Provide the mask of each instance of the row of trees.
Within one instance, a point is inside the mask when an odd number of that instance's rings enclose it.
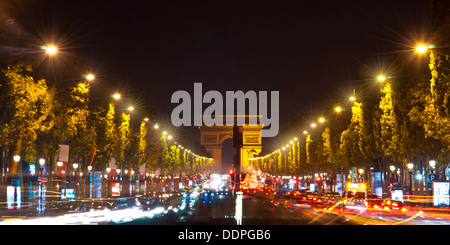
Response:
[[[136,169],[145,162],[148,170],[159,169],[163,172],[172,173],[184,172],[193,173],[206,170],[211,161],[186,151],[181,152],[181,146],[172,141],[168,140],[161,130],[154,129],[153,123],[149,120],[124,110],[117,106],[120,102],[113,99],[92,99],[91,94],[91,85],[88,80],[78,81],[59,88],[55,86],[50,87],[44,79],[36,79],[31,67],[23,64],[17,64],[2,68],[0,88],[0,144],[3,154],[3,169],[14,175],[20,174],[22,163],[26,164],[37,163],[40,158],[45,159],[50,169],[55,169],[59,145],[64,142],[68,142],[70,146],[69,155],[69,163],[79,163],[84,171],[90,163],[94,170],[104,170],[113,157],[117,165]],[[21,156],[20,162],[14,161],[13,156]],[[96,152],[95,157],[91,163],[92,151]]]
[[[285,149],[280,149],[261,157],[256,158],[251,162],[263,171],[274,174],[283,174],[303,176],[311,176],[315,173],[327,173],[331,176],[336,173],[348,174],[350,168],[363,169],[368,178],[369,169],[384,173],[385,188],[391,178],[387,174],[391,166],[400,169],[400,180],[406,181],[408,163],[414,163],[413,171],[423,176],[431,171],[429,161],[435,160],[438,178],[443,179],[444,169],[450,164],[450,59],[448,20],[443,19],[450,7],[437,6],[440,1],[434,1],[433,14],[432,36],[437,45],[428,51],[423,57],[428,63],[429,72],[422,72],[410,66],[403,69],[408,75],[388,78],[374,86],[374,79],[361,84],[355,100],[346,108],[336,111],[333,105],[325,109],[330,112],[323,123],[317,123],[317,127],[313,128],[300,123],[292,123],[297,126],[285,134],[299,136],[286,145],[280,143]],[[312,117],[302,115],[301,120]],[[302,134],[303,129],[307,129],[308,133]]]
[[[350,110],[334,111],[334,108],[327,108],[334,113],[327,116],[325,123],[318,123],[315,128],[308,127],[307,133],[301,134],[286,144],[282,148],[264,156],[254,159],[253,164],[263,171],[274,174],[282,174],[304,176],[311,176],[315,173],[329,173],[331,177],[335,172],[348,174],[350,168],[364,169],[367,174],[372,167],[373,171],[386,173],[391,165],[400,170],[404,178],[408,163],[414,163],[414,172],[424,175],[430,172],[429,161],[435,159],[438,178],[443,179],[444,170],[450,162],[450,89],[448,53],[443,53],[444,49],[429,51],[429,61],[430,75],[414,76],[407,80],[395,79],[389,79],[379,84],[379,90],[376,94],[368,86],[362,87],[358,94],[361,99],[351,102]],[[297,126],[296,131],[301,132]],[[389,179],[390,175],[384,178]]]

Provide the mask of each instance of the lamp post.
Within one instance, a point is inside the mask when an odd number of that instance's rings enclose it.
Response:
[[[73,166],[72,164],[74,172],[73,172],[75,184],[74,190],[75,188],[75,195],[78,195],[77,180],[78,180],[77,175],[78,163],[73,163]]]
[[[108,199],[110,196],[110,189],[111,189],[110,185],[110,181],[109,174],[111,170],[112,169],[108,167],[107,169],[106,167],[106,172],[108,177],[107,178],[107,187],[106,185],[107,190],[106,191]]]
[[[363,177],[363,181],[361,183],[365,182],[364,181],[364,179],[363,172],[364,174],[364,169],[361,168],[359,169],[358,170],[360,177],[360,179],[362,175]]]
[[[414,165],[413,163],[408,163],[407,166],[409,174],[409,183],[410,181],[409,186],[410,184],[409,189],[410,196],[412,193],[412,187],[413,183],[412,178],[412,172]]]
[[[429,161],[430,169],[430,173],[433,174],[435,173],[436,162],[435,160],[431,160]],[[434,180],[431,179],[431,176],[429,182],[432,183]],[[429,195],[432,195],[432,191],[431,189]],[[436,177],[437,179],[437,174]]]
[[[45,159],[41,158],[40,157],[39,161],[41,173],[41,177],[42,176],[44,175],[44,171]]]
[[[91,178],[92,176],[92,180],[93,180],[93,176],[91,172],[92,170],[92,166],[88,165],[90,166],[87,166],[87,173],[85,178],[89,179],[88,180],[87,183],[87,187],[89,191],[87,193],[88,196],[91,197],[92,197],[92,186],[91,188],[93,181],[92,182],[91,183]]]
[[[433,173],[434,173],[435,168],[436,164],[436,161],[434,160],[430,160],[429,163],[431,170],[430,168],[432,174]]]

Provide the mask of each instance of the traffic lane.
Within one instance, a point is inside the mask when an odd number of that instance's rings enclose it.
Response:
[[[142,220],[133,224],[178,224],[211,225],[235,225],[239,224],[246,225],[318,225],[322,224],[333,225],[353,225],[359,223],[346,217],[331,213],[322,213],[317,211],[311,206],[302,206],[290,205],[288,200],[282,199],[273,200],[262,197],[250,195],[241,195],[241,205],[238,205],[239,195],[201,195],[190,209],[186,209],[177,213],[171,212],[154,219]]]

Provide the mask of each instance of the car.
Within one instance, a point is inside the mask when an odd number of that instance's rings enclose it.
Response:
[[[388,199],[384,199],[381,203],[381,206],[383,211],[395,211],[406,212],[407,210],[407,209],[403,202],[399,200],[393,200],[389,198],[386,198]]]
[[[227,186],[222,186],[218,188],[217,193],[220,195],[230,195],[231,191],[231,190],[232,189]]]
[[[300,197],[300,201],[303,202],[312,203],[317,202],[317,198],[318,194],[314,192],[306,191],[304,193],[303,191]]]
[[[342,199],[339,193],[329,192],[324,192],[326,193],[319,194],[317,197],[318,202],[327,205],[333,205]]]
[[[369,194],[368,196],[367,194],[367,208],[370,210],[381,210],[382,206],[383,199],[379,198],[378,197],[378,196],[373,194]]]

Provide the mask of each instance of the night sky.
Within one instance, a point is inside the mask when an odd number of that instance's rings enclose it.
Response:
[[[125,87],[133,87],[154,104],[161,118],[169,118],[172,110],[176,105],[170,103],[171,94],[178,90],[186,90],[193,96],[193,82],[203,82],[203,91],[216,90],[224,94],[228,90],[280,91],[280,132],[289,126],[289,121],[304,113],[317,113],[334,102],[331,98],[336,95],[346,99],[362,80],[372,79],[377,70],[392,65],[385,63],[385,57],[404,53],[428,32],[430,2],[401,0],[389,1],[198,1],[25,1],[17,3],[0,0],[2,25],[10,25],[8,30],[22,37],[17,46],[39,46],[39,41],[54,40],[67,55],[67,60],[72,57],[85,59],[89,68],[100,79],[111,79]]]

